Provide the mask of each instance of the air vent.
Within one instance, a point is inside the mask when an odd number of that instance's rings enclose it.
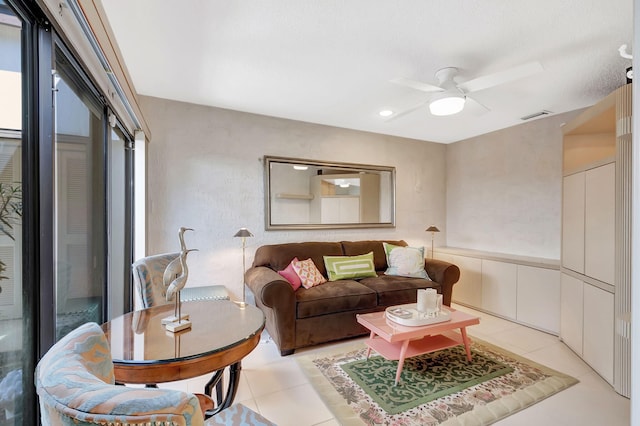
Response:
[[[552,112],[547,110],[543,110],[523,117],[521,117],[521,120],[525,121],[528,120],[535,118],[552,114]]]

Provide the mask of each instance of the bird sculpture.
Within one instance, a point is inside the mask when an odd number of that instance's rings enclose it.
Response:
[[[164,272],[163,277],[163,284],[166,289],[182,272],[180,256],[178,256],[168,264]],[[193,231],[193,228],[180,227],[178,231],[178,235],[180,243],[180,247],[181,253],[187,250],[186,245],[184,239],[184,235],[185,231]]]
[[[167,289],[166,296],[166,300],[169,301],[173,300],[174,295],[182,290],[186,284],[188,276],[188,269],[186,261],[187,256],[189,252],[193,251],[197,251],[197,249],[189,249],[181,251],[179,258],[180,265],[181,269],[181,274],[173,280],[170,284]],[[176,303],[179,304],[179,295]]]

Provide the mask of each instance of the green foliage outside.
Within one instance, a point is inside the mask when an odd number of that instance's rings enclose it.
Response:
[[[5,235],[15,241],[14,230],[14,226],[22,222],[22,188],[20,182],[9,184],[0,182],[0,233]],[[0,280],[9,279],[5,274],[7,268],[4,261],[0,258]]]

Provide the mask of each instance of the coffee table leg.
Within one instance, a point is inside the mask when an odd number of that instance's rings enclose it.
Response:
[[[472,359],[470,347],[470,341],[467,335],[466,331],[466,327],[461,327],[460,329],[465,348],[465,349],[467,356],[467,360],[471,363]]]
[[[401,348],[395,380],[395,385],[397,386],[399,382],[405,359],[407,350],[409,344],[409,340],[405,340]]]
[[[369,345],[367,351],[366,355],[366,359],[368,360],[371,352],[371,348]],[[373,331],[370,333],[370,337],[369,340],[373,340],[375,336],[375,334]]]

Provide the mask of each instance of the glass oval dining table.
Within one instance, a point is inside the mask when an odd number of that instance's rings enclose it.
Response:
[[[240,378],[241,360],[256,347],[265,324],[264,313],[252,305],[240,306],[228,300],[182,302],[181,313],[189,316],[191,327],[177,332],[167,331],[161,320],[174,314],[174,303],[127,313],[101,325],[110,343],[116,383],[123,384],[144,384],[148,386],[192,378],[212,373],[212,377],[206,385],[204,392],[211,397],[214,386],[217,391],[215,408],[207,416],[215,414],[231,405],[235,396]],[[224,370],[229,367],[228,384],[225,394],[222,387]]]

